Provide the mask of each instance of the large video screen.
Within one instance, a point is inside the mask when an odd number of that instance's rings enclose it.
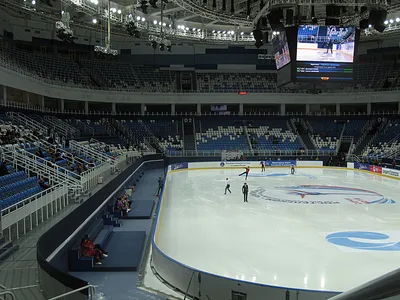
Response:
[[[359,36],[359,30],[352,26],[348,27],[307,25],[303,25],[298,28],[296,59],[296,80],[301,81],[349,81],[353,80],[353,64],[356,53],[357,43]]]
[[[299,27],[298,31],[297,52],[297,61],[318,62],[330,62],[353,63],[355,53],[356,31],[355,27],[322,26],[311,25],[304,25]]]
[[[277,70],[278,70],[290,63],[291,61],[289,48],[286,34],[284,30],[280,31],[282,32],[277,32],[273,35],[272,40],[273,49],[275,58],[276,66]]]

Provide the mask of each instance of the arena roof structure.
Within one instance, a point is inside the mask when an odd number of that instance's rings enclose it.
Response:
[[[105,0],[0,0],[0,4],[16,12],[24,11],[27,15],[32,14],[40,15],[41,19],[58,22],[65,13],[71,28],[78,27],[101,31],[107,28],[108,15],[110,15],[112,35],[120,35],[133,36],[147,39],[151,35],[165,36],[169,39],[196,41],[205,43],[244,44],[254,44],[252,32],[258,26],[259,22],[275,9],[293,10],[296,16],[302,16],[301,22],[309,22],[317,20],[318,24],[324,24],[326,17],[326,6],[337,6],[344,7],[339,15],[341,25],[352,25],[359,26],[360,21],[368,18],[370,9],[375,9],[387,11],[387,16],[385,22],[386,27],[382,33],[375,30],[372,26],[362,30],[362,40],[380,39],[399,34],[400,24],[400,0],[365,0],[361,1],[353,0],[136,0],[132,1],[124,0],[114,0],[109,3]],[[126,31],[129,23],[133,26],[134,33]],[[110,4],[110,13],[107,12]]]

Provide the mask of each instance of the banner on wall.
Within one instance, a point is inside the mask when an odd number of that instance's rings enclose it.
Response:
[[[382,167],[378,166],[370,165],[370,170],[369,168],[370,172],[372,172],[382,174]]]
[[[400,178],[400,171],[398,170],[392,169],[382,168],[382,174],[386,175],[391,177]]]
[[[285,167],[289,167],[293,165],[295,166],[296,165],[296,161],[294,160],[290,160],[286,161],[266,161],[266,166],[279,167],[277,166]]]
[[[181,163],[173,164],[168,167],[169,170],[167,171],[170,171],[182,169],[186,169],[188,168],[188,164],[186,161],[185,163]]]
[[[370,171],[370,167],[373,165],[363,163],[355,162],[354,164],[354,168],[357,169]]]

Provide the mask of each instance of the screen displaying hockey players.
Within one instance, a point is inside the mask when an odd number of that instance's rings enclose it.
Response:
[[[297,61],[318,62],[330,62],[353,63],[354,59],[356,32],[356,27],[350,27],[326,26],[308,25],[299,26],[298,32],[297,51]]]
[[[288,43],[285,31],[283,29],[281,32],[277,32],[273,35],[272,42],[274,54],[276,65],[277,70],[281,69],[283,67],[289,63],[291,62],[290,54],[289,49]]]

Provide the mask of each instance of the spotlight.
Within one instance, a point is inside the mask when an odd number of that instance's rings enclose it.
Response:
[[[154,20],[153,23],[155,25],[157,25],[158,21],[157,23],[157,20]]]
[[[117,13],[120,14],[123,12],[120,10],[118,10]]]
[[[159,47],[160,51],[164,51],[165,49],[165,45],[164,44],[160,44]]]
[[[93,24],[97,24],[97,19],[94,19],[92,20]]]
[[[396,22],[400,22],[400,18],[396,18],[395,20]]]
[[[143,16],[141,19],[142,22],[145,22],[145,18]]]
[[[386,25],[388,25],[389,21],[387,20],[385,20],[384,23]]]
[[[157,47],[157,42],[153,41],[151,43],[152,48],[155,50]]]
[[[136,18],[137,21],[140,21],[141,19],[140,15],[139,17],[138,15]]]

